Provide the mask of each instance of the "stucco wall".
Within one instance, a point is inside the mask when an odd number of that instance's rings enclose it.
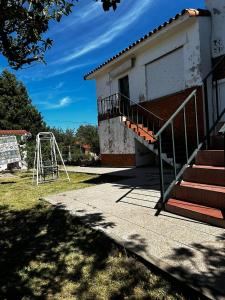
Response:
[[[101,154],[135,154],[135,142],[132,133],[129,129],[124,126],[121,120],[121,117],[117,117],[107,120],[101,121],[99,125],[100,144],[100,148]]]
[[[107,73],[100,75],[96,78],[97,84],[97,98],[100,97],[104,98],[110,95],[118,92],[118,79],[128,74],[129,76],[130,94],[130,98],[135,101],[139,101],[140,96],[142,100],[148,100],[146,82],[146,65],[160,57],[178,48],[183,46],[183,74],[184,88],[188,88],[197,85],[201,85],[201,69],[199,27],[199,22],[203,19],[209,19],[204,17],[200,18],[189,18],[189,20],[179,26],[171,32],[165,31],[164,37],[155,40],[144,49],[135,54],[135,65],[130,70],[115,77],[110,77],[110,69]],[[170,86],[165,84],[162,88],[158,95],[155,92],[153,99],[169,94]],[[112,71],[116,69],[116,67],[112,67]],[[181,90],[179,89],[173,92]],[[174,70],[176,73],[176,68]],[[177,68],[179,68],[178,64]]]
[[[118,166],[130,166],[132,165],[141,166],[149,164],[153,164],[155,160],[154,154],[147,148],[135,139],[133,132],[124,125],[121,117],[117,117],[107,120],[101,121],[99,125],[100,143],[100,149],[101,153],[102,161],[104,165]]]
[[[175,66],[170,76],[174,75],[179,68],[183,69],[179,76],[183,76],[182,82],[184,83],[183,89],[185,89],[202,84],[201,51],[205,50],[200,48],[200,24],[206,22],[200,18],[190,18],[172,31],[165,30],[164,36],[159,39],[156,39],[150,44],[136,54],[134,67],[125,72],[115,76],[121,70],[121,66],[124,62],[108,71],[108,72],[97,77],[96,82],[97,97],[104,98],[118,92],[119,88],[118,83],[118,79],[128,74],[129,75],[130,97],[132,100],[137,101],[141,98],[142,101],[151,100],[171,93],[171,88],[166,80],[163,86],[158,91],[157,95],[157,88],[152,95],[147,96],[146,73],[146,65],[162,56],[165,62],[167,58],[166,54],[179,48],[182,52],[182,66],[176,63],[176,54],[173,59]],[[135,142],[133,134],[120,121],[119,117],[99,122],[100,148],[102,154],[135,154]],[[140,163],[143,158],[148,160],[147,155],[140,158]],[[181,91],[179,87],[173,90],[173,92]],[[175,54],[180,51],[174,51]],[[138,157],[136,162],[139,163]],[[142,154],[145,152],[143,148]]]
[[[180,48],[157,60],[150,63],[146,65],[146,78],[147,98],[148,100],[157,98],[162,97],[166,95],[174,93],[181,90],[184,90],[185,86],[184,65],[184,47],[180,47]]]
[[[219,102],[218,100],[219,114],[220,112],[221,114],[225,107],[225,79],[222,79],[218,81],[218,94]],[[214,113],[214,121],[215,121],[217,117],[216,114],[216,90],[214,87],[214,105],[213,109]],[[225,115],[224,115],[221,120],[221,122],[225,122]]]
[[[200,55],[201,59],[200,70],[202,79],[204,79],[211,70],[212,69],[212,65],[211,44],[211,31],[212,29],[211,18],[205,18],[201,17],[203,18],[199,18],[199,22],[200,50]]]
[[[152,152],[142,144],[138,141],[136,139],[135,143],[136,157],[136,166],[138,166],[153,165],[155,162],[155,154]]]
[[[211,41],[212,57],[215,58],[215,63],[219,60],[221,56],[225,54],[225,32],[224,34],[225,28],[225,2],[222,0],[205,0],[207,8],[211,11],[212,17],[212,21],[211,30],[212,32],[211,37]],[[219,78],[218,84],[219,104],[219,110],[221,113],[225,106],[225,82],[224,77],[225,79],[225,74],[224,70],[225,64],[224,64],[215,71],[215,77]],[[210,121],[213,117],[214,122],[216,119],[216,107],[215,98],[216,100],[215,92],[215,88],[213,94],[214,98],[213,104],[209,102],[209,108],[212,113],[210,116]],[[211,91],[209,91],[209,99],[211,99],[212,95]],[[225,121],[225,115],[224,117],[222,121]]]
[[[218,57],[224,54],[225,54],[225,33],[224,35],[225,29],[225,4],[224,0],[205,0],[206,6],[211,12],[212,16],[212,53],[213,57]]]
[[[162,57],[165,63],[167,54],[177,49],[182,49],[183,55],[183,59],[182,66],[178,64],[172,68],[171,77],[181,69],[183,73],[180,74],[184,83],[183,90],[202,85],[202,81],[212,68],[212,57],[218,57],[225,53],[225,6],[221,0],[206,0],[206,4],[212,13],[212,18],[206,17],[190,18],[175,28],[169,31],[165,30],[164,35],[157,39],[157,37],[150,43],[137,51],[132,56],[135,61],[134,67],[127,70],[123,73],[119,72],[121,70],[120,65],[111,68],[104,74],[98,75],[97,80],[97,97],[106,97],[119,91],[118,79],[128,74],[129,75],[130,97],[133,101],[147,101],[156,99],[164,95],[166,96],[171,93],[170,82],[165,80],[157,95],[157,87],[152,94],[147,90],[146,77],[146,65]],[[121,124],[117,123],[116,117],[109,127],[109,121],[100,122],[100,127],[101,151],[103,153],[117,153],[126,154],[135,153],[135,144],[133,135]],[[225,106],[225,80],[219,81],[220,107],[220,112]],[[212,93],[209,82],[209,87],[210,111],[212,112],[209,119],[213,119],[213,115],[214,107],[211,105]],[[158,77],[163,79],[163,67],[160,71],[160,60],[158,60],[159,64]],[[173,90],[173,93],[180,91],[181,86],[177,86],[177,90]],[[176,65],[176,56],[174,55],[173,60]],[[120,73],[118,77],[114,75]],[[129,56],[127,60],[132,59]]]

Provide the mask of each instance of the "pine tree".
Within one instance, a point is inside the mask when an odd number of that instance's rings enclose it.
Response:
[[[42,115],[38,111],[32,104],[31,100],[28,95],[26,88],[23,83],[17,80],[15,76],[5,69],[0,76],[0,129],[24,129],[32,133],[34,137],[38,132],[46,130],[46,124],[44,123]]]

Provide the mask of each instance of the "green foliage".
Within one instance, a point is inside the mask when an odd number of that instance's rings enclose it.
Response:
[[[8,60],[10,66],[15,69],[19,69],[26,64],[30,64],[35,61],[44,61],[44,54],[47,49],[51,48],[53,41],[48,37],[46,37],[50,22],[60,22],[61,18],[70,14],[72,11],[73,4],[75,0],[20,0],[5,0],[0,2],[0,51]],[[116,9],[117,5],[121,0],[101,0],[105,12],[111,8]]]
[[[110,8],[113,8],[115,10],[117,8],[117,4],[120,3],[120,0],[102,0],[103,5],[103,9],[106,11],[109,11]]]
[[[34,160],[35,150],[36,142],[34,141],[29,141],[26,143],[26,147],[27,155],[26,161],[28,165],[28,169],[29,169],[33,168],[34,164]]]
[[[70,163],[79,164],[84,160],[89,160],[82,152],[79,145],[88,144],[91,146],[91,151],[99,154],[99,140],[97,127],[90,125],[80,126],[76,132],[71,129],[64,130],[60,129],[47,127],[42,116],[32,104],[31,100],[28,95],[26,88],[21,82],[17,80],[15,76],[5,69],[0,76],[0,129],[24,129],[28,131],[32,134],[32,139],[27,142],[26,151],[27,149],[27,162],[29,168],[33,167],[34,154],[35,148],[35,138],[38,133],[42,131],[52,131],[59,146],[62,150],[64,159],[68,162],[69,152],[69,145],[71,148],[71,158]]]
[[[89,125],[81,125],[78,129],[75,136],[76,140],[81,144],[89,144],[91,147],[91,151],[95,153],[99,154],[100,151],[99,146],[99,137],[98,130],[97,126]]]
[[[32,133],[32,135],[36,135],[39,131],[43,131],[46,127],[46,126],[41,115],[38,111],[32,104],[25,87],[21,82],[17,80],[15,76],[6,70],[4,70],[0,76],[0,129],[24,129]]]
[[[61,144],[65,146],[73,145],[75,142],[75,131],[71,129],[66,129],[65,131],[59,128],[56,128],[54,127],[49,129],[54,135],[58,144]]]

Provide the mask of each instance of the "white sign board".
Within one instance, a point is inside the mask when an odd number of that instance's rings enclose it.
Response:
[[[2,165],[6,165],[12,163],[21,161],[21,158],[19,148],[16,137],[14,136],[3,136],[5,137],[0,137],[0,166]]]

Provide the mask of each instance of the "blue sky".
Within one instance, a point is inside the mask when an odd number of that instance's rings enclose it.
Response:
[[[75,5],[73,12],[70,16],[66,17],[59,23],[53,23],[47,35],[54,40],[53,47],[46,54],[46,65],[39,63],[28,67],[15,73],[18,78],[23,81],[27,88],[33,103],[41,112],[47,124],[57,127],[75,129],[81,124],[97,124],[95,81],[83,81],[83,75],[121,50],[145,34],[175,15],[184,8],[200,8],[204,7],[204,0],[122,0],[116,11],[104,12],[102,8],[101,3],[97,3],[93,0],[80,0]],[[7,67],[7,61],[2,57],[0,57],[0,69]]]

